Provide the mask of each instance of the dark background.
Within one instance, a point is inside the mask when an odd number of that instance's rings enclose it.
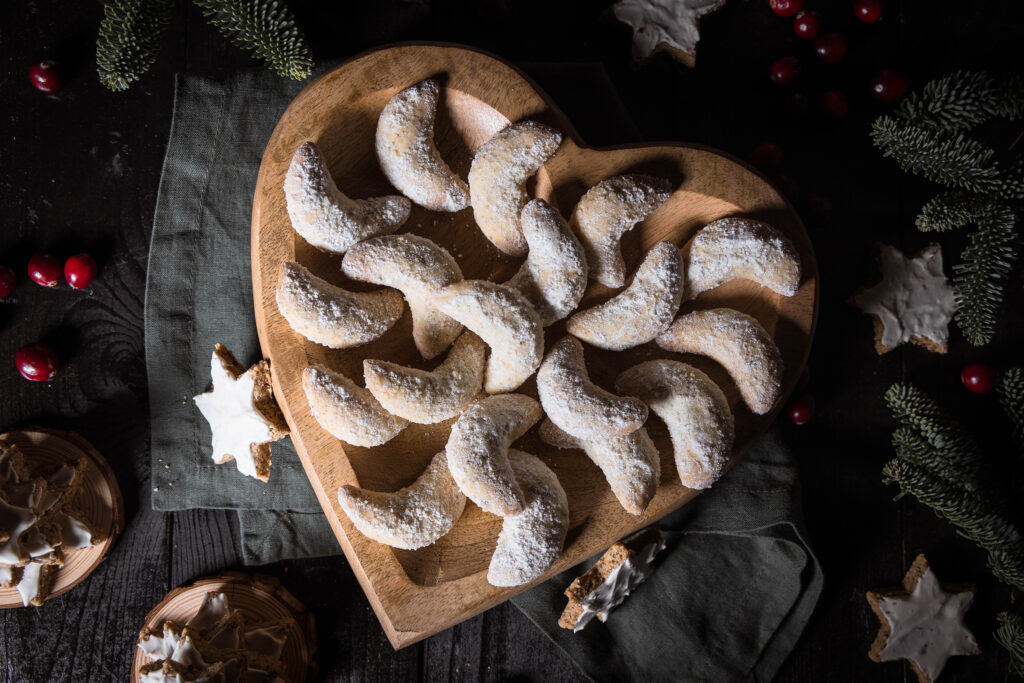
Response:
[[[1021,69],[1024,3],[887,1],[885,20],[872,26],[857,23],[847,0],[806,3],[851,40],[847,58],[837,66],[817,63],[808,43],[795,37],[789,20],[773,16],[766,0],[732,0],[702,22],[698,67],[692,71],[661,55],[639,71],[629,65],[630,30],[600,17],[608,2],[290,2],[318,58],[342,58],[388,41],[423,39],[478,45],[514,62],[603,62],[644,139],[703,142],[742,157],[759,142],[776,141],[787,151],[783,171],[817,249],[821,278],[821,310],[807,388],[817,399],[817,416],[808,426],[784,428],[800,460],[807,526],[827,576],[824,594],[801,642],[780,673],[780,681],[914,680],[905,664],[874,664],[865,655],[878,626],[863,597],[866,588],[896,584],[917,552],[926,551],[942,580],[975,582],[980,591],[968,618],[985,654],[950,659],[943,681],[1004,680],[1007,657],[991,638],[995,611],[1008,605],[1008,590],[989,576],[981,552],[911,498],[893,502],[895,490],[881,484],[880,467],[890,456],[891,423],[880,396],[892,382],[906,377],[922,385],[980,434],[993,460],[1013,456],[994,396],[969,395],[957,379],[964,362],[982,360],[999,369],[1019,360],[1024,333],[1020,268],[1015,269],[996,340],[984,349],[971,349],[953,327],[948,356],[906,346],[879,358],[872,349],[870,320],[844,301],[869,278],[871,244],[880,239],[912,252],[932,240],[912,228],[916,210],[938,189],[900,172],[872,148],[867,134],[872,118],[886,109],[867,96],[867,81],[881,67],[901,68],[915,85],[956,68]],[[172,108],[174,71],[217,70],[252,64],[243,53],[229,46],[190,3],[179,2],[157,66],[127,93],[108,93],[95,78],[94,44],[101,3],[7,0],[0,7],[0,260],[20,274],[15,294],[0,303],[0,428],[37,424],[79,431],[103,452],[117,473],[126,501],[129,524],[105,563],[80,587],[39,607],[0,613],[0,677],[8,681],[125,681],[134,643],[146,613],[171,587],[238,564],[237,528],[230,514],[209,510],[160,515],[149,508],[148,415],[142,317],[149,234]],[[274,564],[259,570],[279,577],[315,614],[319,630],[321,671],[326,680],[581,681],[569,660],[513,607],[505,604],[400,653],[392,651],[354,578],[340,558]],[[23,275],[27,256],[42,250],[66,256],[84,249],[102,261],[100,274],[89,293],[38,288]],[[593,146],[629,140],[603,123],[603,114],[569,86],[550,93]],[[15,349],[42,338],[59,348],[66,365],[49,384],[20,379],[12,361]],[[56,96],[36,92],[27,79],[28,66],[47,57],[62,61],[66,85]],[[805,70],[798,86],[778,89],[766,78],[771,61],[789,53],[803,58]],[[816,98],[830,87],[846,90],[852,112],[838,121],[819,112]],[[1019,123],[988,131],[998,149],[1005,150],[1020,133]],[[964,243],[961,235],[942,236],[948,274]]]

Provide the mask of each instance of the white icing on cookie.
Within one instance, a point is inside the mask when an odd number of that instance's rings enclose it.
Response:
[[[883,325],[881,344],[892,349],[916,336],[928,339],[943,347],[948,342],[948,325],[955,311],[954,291],[943,272],[941,246],[933,243],[912,258],[907,258],[897,249],[888,245],[880,245],[878,258],[882,279],[878,284],[855,295],[853,301],[864,312],[878,317]]]
[[[22,574],[21,579],[17,585],[17,590],[23,602],[23,606],[27,606],[39,595],[40,583],[43,565],[35,562],[30,562],[22,568]]]
[[[885,648],[879,653],[882,661],[901,659],[913,660],[930,681],[935,681],[950,656],[978,653],[978,645],[973,635],[963,624],[964,615],[973,602],[974,592],[949,593],[943,590],[935,574],[928,568],[919,579],[912,593],[907,596],[881,596],[878,603],[891,629]]]
[[[212,390],[194,397],[195,404],[209,423],[212,431],[212,459],[218,464],[233,458],[239,471],[248,476],[257,477],[256,465],[251,450],[252,445],[273,441],[276,437],[272,434],[273,424],[260,413],[254,402],[255,381],[251,373],[247,371],[235,379],[222,359],[215,351],[211,359],[211,377],[213,384]]]
[[[719,7],[725,0],[621,0],[612,7],[614,17],[634,29],[632,47],[633,58],[638,61],[647,61],[657,50],[667,48],[681,53],[692,62],[699,39],[698,24],[701,17]]]
[[[653,571],[653,558],[664,549],[666,544],[663,538],[659,536],[656,541],[649,544],[637,552],[631,552],[625,560],[612,571],[604,582],[584,598],[581,603],[583,610],[573,629],[574,633],[583,629],[595,616],[602,622],[606,622],[609,612],[622,603],[636,587],[645,581]]]

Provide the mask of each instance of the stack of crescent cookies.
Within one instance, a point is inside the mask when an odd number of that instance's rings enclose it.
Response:
[[[792,242],[767,223],[725,217],[702,228],[683,250],[667,241],[652,246],[626,286],[628,272],[619,247],[622,236],[670,199],[669,181],[636,173],[608,178],[587,190],[566,220],[544,199],[530,199],[525,183],[559,150],[562,133],[530,119],[511,123],[476,150],[466,182],[450,169],[434,143],[434,121],[439,99],[439,84],[427,79],[395,94],[379,115],[375,143],[379,166],[400,195],[353,200],[338,190],[315,143],[305,142],[295,151],[283,187],[292,228],[313,247],[343,256],[341,268],[347,278],[383,286],[376,291],[352,292],[320,279],[298,263],[282,263],[276,297],[279,311],[297,334],[332,349],[350,348],[376,340],[398,321],[408,303],[415,346],[425,360],[448,354],[430,371],[369,358],[363,362],[363,386],[333,369],[316,363],[303,370],[302,383],[312,414],[324,430],[350,444],[371,448],[391,440],[410,423],[433,424],[454,419],[446,446],[410,486],[391,493],[344,485],[337,493],[340,505],[357,529],[371,539],[397,548],[414,549],[432,544],[450,531],[469,501],[504,520],[486,579],[494,586],[517,586],[538,579],[560,554],[569,525],[568,500],[556,474],[537,457],[512,447],[538,421],[540,438],[557,448],[581,448],[604,474],[614,495],[629,514],[641,515],[659,487],[661,457],[644,427],[651,411],[667,425],[681,482],[689,488],[706,489],[722,474],[733,448],[734,418],[723,391],[705,373],[681,361],[661,359],[641,363],[619,374],[614,393],[589,381],[583,342],[602,349],[625,350],[654,340],[665,351],[706,355],[727,369],[749,410],[760,415],[771,411],[781,392],[782,358],[772,338],[755,318],[726,307],[677,315],[681,303],[737,277],[752,280],[784,296],[794,296],[800,283],[800,261]],[[409,217],[412,202],[432,211],[455,212],[470,207],[479,230],[504,254],[526,257],[519,271],[506,283],[464,279],[458,262],[448,251],[423,236],[396,233]],[[600,305],[576,312],[590,279],[621,291]],[[545,352],[544,328],[564,318],[568,334]],[[535,372],[539,399],[515,392]]]

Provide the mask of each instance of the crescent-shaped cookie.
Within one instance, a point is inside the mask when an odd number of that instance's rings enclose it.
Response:
[[[580,448],[600,468],[619,503],[630,514],[641,515],[655,495],[660,479],[660,455],[646,429],[642,427],[624,436],[582,441],[563,431],[548,418],[540,426],[539,435],[543,441],[558,448]]]
[[[554,472],[535,456],[518,450],[509,450],[509,460],[516,478],[523,491],[526,501],[524,509],[516,514],[505,516],[495,549],[488,568],[487,581],[492,585],[502,587],[523,585],[541,576],[559,556],[569,527],[569,508],[566,494]]]
[[[478,335],[491,348],[485,375],[484,388],[489,394],[514,391],[539,368],[543,354],[543,327],[538,313],[519,292],[507,286],[480,280],[468,280],[450,285],[440,292],[435,300],[438,309]]]
[[[460,211],[470,205],[469,187],[442,159],[434,141],[434,123],[439,97],[439,86],[434,80],[428,79],[399,92],[389,101],[380,114],[376,131],[375,146],[380,167],[394,187],[418,204],[430,210],[450,212]]]
[[[692,353],[708,356],[723,366],[734,380],[746,405],[756,414],[767,414],[780,396],[783,364],[781,353],[770,335],[755,318],[731,309],[719,308],[688,313],[677,318],[670,327],[657,337],[657,343],[662,349],[682,353]]]
[[[522,510],[525,503],[522,490],[515,478],[508,459],[509,446],[538,421],[543,413],[537,401],[522,394],[505,394],[481,399],[472,404],[453,425],[446,448],[449,468],[461,491],[486,512],[499,515],[513,514]]]
[[[537,374],[537,386],[540,400],[546,414],[560,428],[578,439],[589,440],[625,435],[641,427],[647,419],[648,409],[642,401],[634,397],[619,397],[590,382],[585,364],[582,344],[572,336],[566,336],[554,345],[546,355]]]
[[[466,498],[457,487],[448,469],[446,453],[442,451],[436,454],[427,468],[411,485],[394,492],[376,492],[349,485],[341,487],[338,491],[338,500],[345,513],[359,531],[372,540],[397,548],[412,550],[430,545],[449,532],[464,510]]]
[[[453,283],[463,281],[462,273],[456,261],[448,251],[426,238],[409,234],[400,234],[368,239],[350,248],[342,261],[342,270],[349,278],[395,288],[401,291],[409,305],[413,326],[413,340],[424,359],[433,358],[449,347],[462,330],[461,324],[437,310],[435,299],[440,290]]]
[[[587,283],[587,263],[582,245],[557,210],[542,199],[533,199],[524,206],[521,215],[522,233],[529,247],[527,258],[517,273],[504,284],[519,291],[538,312],[545,327],[563,318],[576,308],[584,294]]]
[[[616,389],[621,393],[641,398],[668,426],[678,473],[682,484],[693,489],[705,489],[711,486],[722,474],[730,456],[734,439],[734,419],[728,402],[722,390],[703,372],[682,362],[671,360],[653,360],[636,365],[620,374],[616,381]]]
[[[698,232],[688,247],[686,267],[686,297],[691,299],[730,280],[740,278],[754,281],[784,296],[794,296],[799,288],[801,267],[799,255],[791,241],[783,234],[766,223],[740,218],[723,218],[710,223]]]
[[[526,120],[511,124],[496,134],[476,151],[468,176],[468,181],[474,218],[484,235],[500,250],[509,255],[520,256],[526,253],[528,245],[520,227],[520,214],[529,197],[526,191],[526,183],[556,151],[561,142],[561,132],[537,122]]]
[[[331,348],[349,348],[369,342],[383,335],[401,317],[404,306],[401,295],[393,290],[382,290],[363,293],[347,291],[315,276],[302,265],[285,261],[280,268],[276,299],[279,311],[293,329],[309,340]]]
[[[680,251],[670,242],[660,242],[651,249],[637,270],[632,282],[625,290],[604,303],[571,316],[566,323],[566,331],[600,349],[623,350],[651,341],[670,325],[679,308],[683,293]]]
[[[402,366],[388,361],[365,359],[363,364],[366,387],[387,411],[411,422],[422,424],[433,424],[456,416],[474,399],[481,389],[484,374],[486,345],[475,334],[466,332],[457,340],[442,363],[431,371]]]
[[[571,217],[570,224],[580,238],[585,250],[589,271],[589,277],[609,287],[617,288],[624,285],[626,272],[620,246],[622,236],[664,203],[670,197],[670,185],[667,180],[646,175],[632,174],[609,178],[592,187],[585,193],[576,206]]]
[[[357,200],[349,198],[338,189],[324,162],[320,151],[314,143],[308,141],[301,144],[294,154],[285,178],[284,189],[287,210],[294,230],[311,245],[325,251],[340,254],[359,241],[373,236],[392,233],[405,223],[410,214],[411,204],[405,197],[396,195]]]
[[[356,446],[371,447],[385,443],[394,437],[409,424],[406,420],[388,413],[378,402],[368,390],[357,385],[344,375],[317,364],[304,369],[302,375],[302,385],[313,416],[326,431],[340,439]]]

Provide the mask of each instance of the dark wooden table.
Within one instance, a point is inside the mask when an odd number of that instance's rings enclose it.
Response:
[[[868,277],[871,244],[880,239],[912,251],[929,241],[911,226],[916,209],[934,189],[899,172],[873,150],[867,136],[870,120],[882,110],[867,97],[865,82],[882,66],[898,66],[917,83],[957,67],[1018,68],[1024,15],[1022,3],[888,2],[882,24],[857,25],[848,2],[808,2],[851,39],[849,55],[839,66],[820,65],[764,0],[733,0],[703,23],[699,67],[692,71],[661,57],[640,71],[629,68],[629,31],[599,17],[606,3],[498,0],[325,3],[291,1],[319,58],[341,58],[384,42],[412,39],[448,40],[483,47],[513,61],[602,61],[645,138],[707,143],[742,156],[760,141],[777,141],[786,148],[785,168],[818,251],[823,303],[807,386],[819,404],[813,423],[785,429],[801,463],[805,512],[812,541],[826,572],[826,586],[815,615],[779,678],[784,681],[913,680],[904,664],[874,664],[865,656],[878,624],[862,596],[866,588],[896,583],[917,552],[927,552],[942,579],[974,582],[981,589],[968,618],[986,654],[951,659],[943,681],[1003,680],[1007,658],[991,637],[994,611],[1007,605],[1007,591],[986,573],[983,554],[914,500],[893,501],[894,491],[879,481],[892,426],[880,397],[891,382],[907,377],[922,384],[971,425],[991,434],[993,458],[1003,449],[993,397],[971,396],[958,385],[959,369],[970,359],[999,366],[1018,361],[1024,335],[1019,266],[996,341],[984,349],[972,349],[955,331],[946,357],[911,347],[878,357],[871,348],[869,320],[844,302]],[[42,424],[80,432],[110,460],[125,494],[128,524],[107,561],[79,588],[38,608],[10,609],[0,614],[0,676],[6,681],[123,681],[128,675],[133,644],[145,614],[169,589],[209,573],[239,567],[238,530],[231,514],[205,510],[164,515],[150,510],[147,395],[142,322],[148,244],[160,171],[171,115],[174,71],[223,69],[251,64],[242,53],[226,45],[192,5],[180,1],[157,66],[127,94],[108,93],[96,80],[93,53],[101,3],[10,0],[0,8],[0,260],[20,272],[13,298],[0,303],[0,428]],[[323,680],[582,681],[571,662],[512,606],[503,605],[400,653],[392,651],[352,574],[340,558],[273,564],[259,570],[279,577],[317,616]],[[88,293],[41,289],[24,278],[24,263],[36,251],[91,252],[101,260],[101,275]],[[65,357],[65,368],[48,384],[20,379],[11,360],[18,346],[44,338]],[[602,113],[585,107],[585,94],[565,89],[552,93],[591,144],[622,142],[601,125]],[[28,65],[48,57],[62,61],[67,87],[50,97],[30,88]],[[767,83],[768,65],[789,52],[806,57],[802,86],[781,91]],[[848,90],[852,113],[836,121],[816,112],[815,97],[831,86]],[[943,237],[947,264],[956,260],[963,240]]]

